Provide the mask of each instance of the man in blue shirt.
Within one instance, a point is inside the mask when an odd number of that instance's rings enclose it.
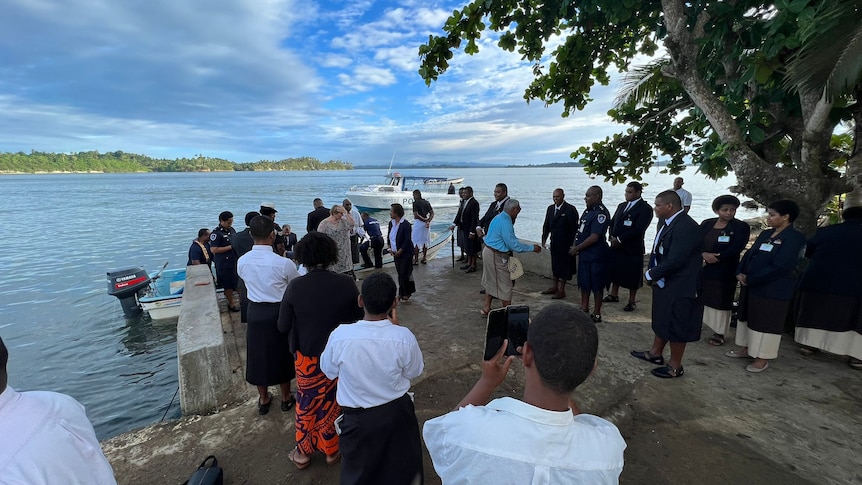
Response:
[[[507,307],[511,303],[513,286],[508,266],[508,261],[513,252],[541,252],[541,246],[537,244],[531,245],[520,242],[516,237],[514,231],[514,223],[521,210],[519,201],[515,199],[509,199],[504,203],[503,211],[492,220],[484,239],[482,285],[486,291],[481,315],[487,315],[490,311],[493,298],[500,298],[503,307]]]
[[[384,246],[384,241],[378,220],[371,218],[367,212],[362,212],[361,216],[363,223],[363,227],[368,238],[359,246],[360,254],[363,260],[362,268],[368,268],[373,267],[368,253],[369,246],[374,251],[374,268],[382,268],[382,250]]]
[[[609,248],[605,235],[610,222],[610,213],[602,203],[602,189],[597,186],[592,186],[586,191],[585,200],[586,208],[581,217],[575,244],[570,250],[570,255],[579,257],[578,266],[577,281],[581,291],[581,309],[589,314],[594,323],[601,323],[601,310],[603,289],[608,282],[606,271],[606,262],[609,252]],[[590,293],[594,294],[595,306],[595,312],[590,314],[589,305]]]

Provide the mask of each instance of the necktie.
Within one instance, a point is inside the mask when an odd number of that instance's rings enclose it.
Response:
[[[624,211],[624,214],[628,212],[632,207],[634,203],[633,201],[630,201],[627,205]]]

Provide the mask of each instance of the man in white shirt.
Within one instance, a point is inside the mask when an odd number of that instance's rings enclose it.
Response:
[[[279,385],[281,389],[281,410],[287,412],[295,405],[295,399],[290,392],[290,381],[295,377],[294,360],[289,350],[289,335],[279,332],[277,324],[281,302],[289,281],[299,276],[294,262],[275,253],[272,246],[276,236],[272,219],[265,216],[256,216],[250,222],[250,232],[254,240],[253,248],[238,259],[237,272],[245,283],[249,302],[248,309],[246,381],[257,387],[259,393],[258,412],[262,416],[268,413],[273,397],[268,391],[268,386]]]
[[[684,212],[687,214],[689,212],[692,202],[692,194],[688,191],[682,188],[685,180],[681,177],[675,177],[673,184],[673,189],[679,196],[681,200]]]
[[[598,345],[598,330],[586,314],[566,303],[553,302],[532,317],[526,342],[521,349],[526,381],[522,400],[506,397],[489,402],[491,394],[503,381],[515,356],[500,360],[509,342],[504,341],[495,358],[483,363],[482,376],[455,410],[443,416],[426,421],[423,434],[436,471],[445,485],[497,483],[565,484],[569,483],[616,484],[623,467],[623,454],[626,444],[615,426],[602,418],[581,413],[571,398],[572,392],[594,371]]]
[[[395,309],[397,305],[397,290],[395,282],[387,273],[375,273],[364,280],[358,301],[365,314],[364,319],[352,324],[342,324],[332,332],[320,359],[320,368],[330,380],[338,379],[336,399],[344,414],[336,421],[342,458],[341,484],[366,483],[395,484],[422,483],[424,479],[421,440],[413,402],[408,392],[411,379],[418,377],[424,369],[423,357],[415,337],[409,329],[400,326]]]
[[[366,234],[364,230],[363,223],[359,209],[353,210],[355,209],[352,203],[349,199],[344,199],[342,205],[346,212],[345,216],[350,217],[354,223],[350,231],[351,253],[353,264],[360,263],[359,241],[365,238]]]
[[[8,350],[0,337],[0,483],[37,485],[50,483],[75,484],[116,484],[112,468],[105,457],[83,406],[71,397],[60,393],[42,391],[18,392],[7,386],[8,376],[7,370]]]

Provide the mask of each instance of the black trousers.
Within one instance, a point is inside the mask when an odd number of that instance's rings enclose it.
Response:
[[[383,261],[382,254],[382,250],[384,246],[384,240],[382,236],[375,236],[364,242],[359,247],[363,262],[367,266],[371,266],[371,260],[368,254],[368,249],[371,248],[374,254],[374,268],[382,268]]]
[[[357,235],[350,236],[351,251],[352,261],[354,264],[359,263],[360,259],[359,250],[359,243],[358,245],[359,236]]]
[[[373,408],[363,409],[342,407],[344,417],[340,425],[339,449],[342,455],[341,484],[377,484],[408,485],[424,483],[424,477],[421,440],[414,405],[407,394],[390,402]]]
[[[412,257],[412,251],[410,252],[403,252],[401,257],[395,258],[394,261],[398,277],[399,297],[408,297],[417,291],[412,275],[413,270]]]

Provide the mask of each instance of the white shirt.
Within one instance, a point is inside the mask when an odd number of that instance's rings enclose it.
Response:
[[[8,386],[0,396],[0,483],[9,485],[70,484],[116,484],[112,468],[103,453],[83,406],[70,396],[54,392],[36,391],[18,393]]]
[[[286,288],[291,279],[299,276],[294,262],[290,259],[279,256],[273,252],[272,247],[268,245],[259,245],[255,244],[250,251],[239,258],[237,265],[237,273],[243,280],[246,286],[249,301],[260,303],[274,303],[281,302]]]
[[[674,190],[679,195],[683,207],[690,207],[692,203],[692,194],[688,191],[682,188]]]
[[[503,484],[617,484],[623,467],[625,443],[616,426],[601,418],[586,414],[574,416],[571,411],[552,411],[541,409],[516,399],[505,397],[491,401],[487,406],[468,406],[425,422],[423,429],[423,435],[435,469],[445,485],[498,483]]]
[[[392,225],[391,229],[389,232],[388,237],[390,245],[392,251],[397,251],[398,249],[396,243],[398,229],[403,222],[404,218],[399,219],[401,220],[391,219]]]
[[[363,227],[363,223],[360,212],[352,208],[347,214],[351,217],[354,222],[354,225],[349,234],[351,235],[357,235],[361,237],[359,238],[364,238],[366,234]]]
[[[336,399],[339,405],[354,408],[369,408],[388,403],[404,395],[410,389],[410,380],[419,376],[424,368],[423,357],[415,337],[407,327],[393,325],[389,320],[372,321],[360,320],[355,323],[339,325],[330,335],[320,359],[320,367],[329,379],[339,378]]]

